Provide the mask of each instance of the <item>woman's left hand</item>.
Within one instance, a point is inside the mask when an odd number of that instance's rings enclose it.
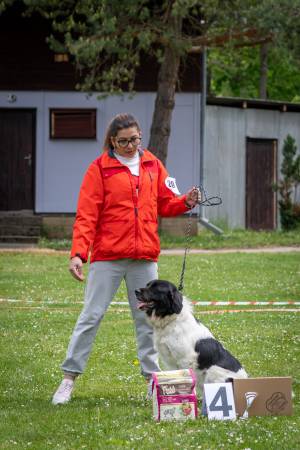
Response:
[[[193,208],[195,207],[197,203],[201,201],[201,194],[200,190],[196,187],[195,186],[187,192],[185,202],[188,207],[192,209]]]

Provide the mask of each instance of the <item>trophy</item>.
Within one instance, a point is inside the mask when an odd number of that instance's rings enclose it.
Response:
[[[249,410],[254,401],[258,394],[256,393],[258,392],[247,392],[245,393],[246,403],[246,408],[243,414],[240,418],[243,419],[247,419],[249,416],[248,410]]]

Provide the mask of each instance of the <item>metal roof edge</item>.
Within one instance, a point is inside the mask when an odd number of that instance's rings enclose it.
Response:
[[[296,103],[272,100],[254,99],[234,97],[216,97],[209,96],[207,99],[207,105],[227,107],[232,107],[244,109],[258,109],[273,110],[277,110],[281,112],[300,112],[300,103]]]

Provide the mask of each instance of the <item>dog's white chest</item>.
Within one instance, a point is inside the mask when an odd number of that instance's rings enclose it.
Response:
[[[155,345],[159,353],[163,363],[168,369],[187,368],[195,366],[197,359],[197,354],[195,351],[195,345],[198,339],[206,337],[212,337],[212,335],[206,327],[196,322],[195,318],[191,315],[188,315],[183,319],[180,314],[175,319],[164,327],[154,328],[154,333]]]

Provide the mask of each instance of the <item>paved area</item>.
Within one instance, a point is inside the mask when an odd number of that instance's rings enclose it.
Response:
[[[300,252],[300,246],[278,246],[274,247],[269,247],[247,248],[234,248],[212,249],[191,249],[187,252],[190,254],[205,254],[240,253],[279,253],[296,252]],[[39,248],[35,245],[31,244],[0,244],[0,252],[27,252],[47,254],[51,254],[58,253],[67,254],[70,252],[67,250],[56,250],[44,248]],[[161,251],[161,255],[182,255],[184,252],[184,248],[178,248],[176,249],[164,249]]]
[[[248,248],[238,248],[216,249],[190,249],[188,254],[203,254],[234,253],[238,252],[245,253],[277,253],[296,252],[300,252],[300,246],[296,246],[294,247],[290,246],[288,247],[270,247]],[[161,255],[179,255],[183,253],[185,249],[166,249],[161,251]]]

